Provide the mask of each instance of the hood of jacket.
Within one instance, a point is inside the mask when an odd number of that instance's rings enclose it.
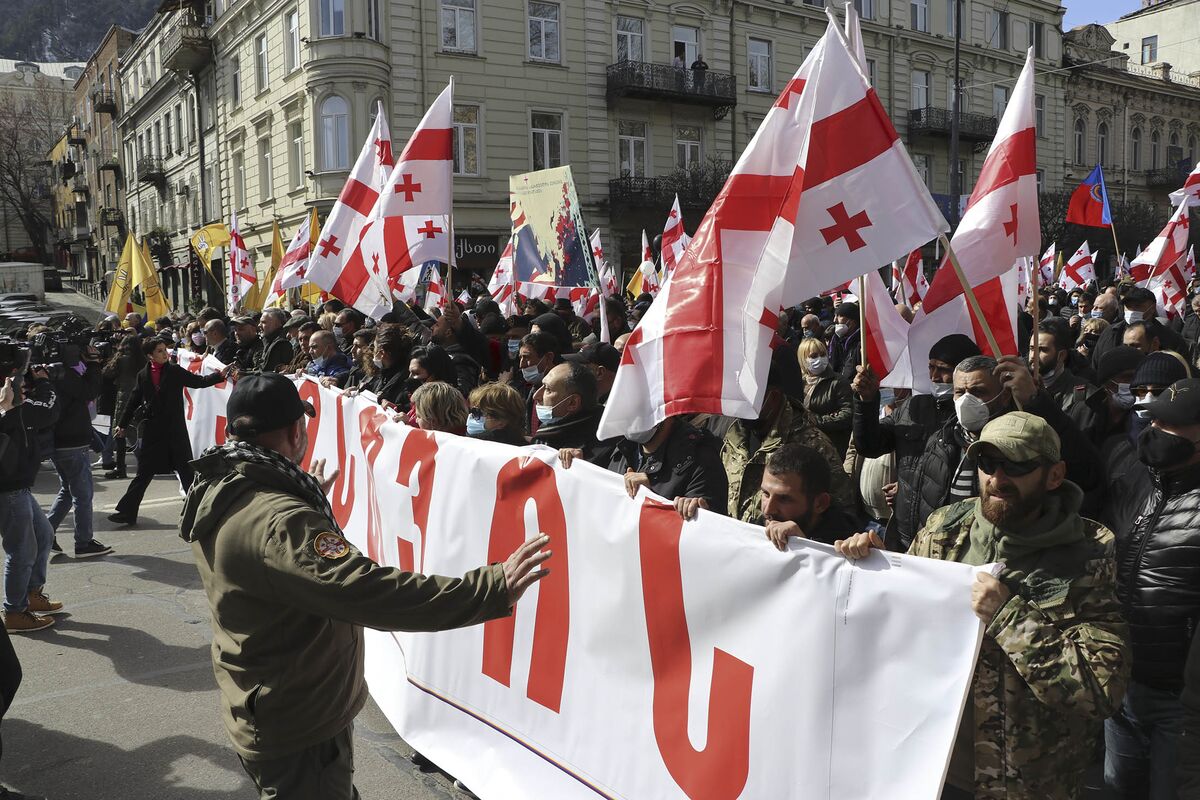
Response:
[[[231,506],[246,492],[272,491],[301,496],[299,489],[283,472],[265,465],[227,459],[221,452],[206,454],[190,464],[195,471],[194,483],[187,496],[180,521],[180,537],[189,542],[198,541],[212,535],[227,514]]]

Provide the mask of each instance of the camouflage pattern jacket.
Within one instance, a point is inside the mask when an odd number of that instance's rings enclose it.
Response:
[[[1097,522],[1083,518],[1084,541],[1048,548],[1039,554],[1037,567],[1022,574],[1006,572],[1000,578],[1014,592],[986,628],[971,691],[975,729],[974,746],[975,797],[979,800],[1030,798],[1052,800],[1080,797],[1087,765],[1102,723],[1120,705],[1129,676],[1127,628],[1115,595],[1114,539],[1112,533]],[[909,554],[949,561],[962,561],[980,500],[974,498],[935,510],[914,540]]]
[[[763,436],[760,444],[752,450],[748,434],[755,421],[737,420],[726,432],[721,451],[721,459],[728,477],[729,507],[728,512],[731,517],[755,524],[763,523],[760,488],[767,458],[784,444],[794,442],[810,447],[822,455],[831,466],[831,493],[834,503],[846,508],[856,507],[853,487],[843,468],[843,454],[839,453],[825,434],[817,428],[815,417],[799,403],[789,399],[783,406],[774,426]]]

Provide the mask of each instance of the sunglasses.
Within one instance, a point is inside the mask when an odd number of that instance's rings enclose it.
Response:
[[[1043,465],[1041,461],[1029,461],[1017,462],[985,454],[981,454],[977,459],[977,464],[980,470],[989,475],[993,475],[998,469],[1002,468],[1008,477],[1019,477],[1029,474]]]
[[[1149,396],[1156,398],[1162,394],[1165,390],[1164,388],[1154,389],[1144,386],[1139,386],[1131,390],[1133,395],[1137,398],[1143,399]]]

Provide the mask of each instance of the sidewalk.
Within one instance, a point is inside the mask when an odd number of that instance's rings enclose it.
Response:
[[[64,287],[62,292],[46,292],[46,304],[58,306],[69,310],[92,323],[99,321],[103,315],[104,307],[103,303],[95,300],[68,287]]]

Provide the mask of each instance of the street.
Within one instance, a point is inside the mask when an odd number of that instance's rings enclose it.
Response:
[[[136,530],[115,529],[107,520],[128,481],[106,479],[95,469],[95,537],[116,550],[109,556],[76,561],[68,556],[52,557],[46,590],[52,598],[65,603],[65,613],[46,631],[12,638],[25,674],[16,700],[3,721],[4,752],[0,780],[12,789],[56,800],[104,798],[169,798],[176,800],[255,797],[255,791],[240,766],[220,720],[219,703],[210,657],[210,613],[189,546],[179,538],[176,525],[182,502],[175,476],[160,476],[148,491]],[[364,798],[462,798],[443,774],[421,772],[409,760],[410,751],[372,701],[358,717],[355,732],[356,784]],[[42,508],[49,509],[57,491],[58,479],[47,461],[38,476],[35,491]],[[73,550],[70,514],[56,536],[68,554]],[[88,312],[91,302],[73,295],[68,304]],[[68,299],[66,295],[51,295],[52,303]]]

